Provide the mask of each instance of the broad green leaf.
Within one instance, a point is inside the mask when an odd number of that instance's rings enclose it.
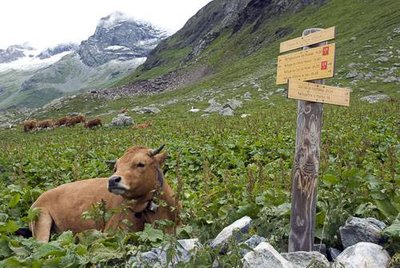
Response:
[[[335,175],[331,174],[325,174],[322,178],[323,183],[327,184],[329,186],[334,185],[339,183],[339,179]]]
[[[24,264],[24,262],[19,260],[19,259],[15,257],[11,257],[6,259],[5,260],[0,262],[0,267],[10,268],[14,268],[29,267],[29,266]]]
[[[399,211],[397,211],[395,207],[391,204],[390,200],[386,200],[388,199],[384,200],[375,200],[375,203],[379,211],[386,217],[390,219],[392,219],[396,217],[398,215]]]
[[[52,256],[64,256],[65,254],[65,253],[64,249],[63,249],[57,245],[55,245],[50,243],[46,243],[44,244],[43,244],[38,248],[34,251],[33,257],[36,259],[45,258],[43,257]]]
[[[10,233],[12,234],[16,232],[19,228],[15,221],[10,220],[5,223],[6,224],[0,225],[0,233]]]
[[[15,194],[14,193],[8,204],[9,208],[13,208],[17,205],[20,200],[20,194],[18,193]]]
[[[400,220],[395,220],[390,226],[384,229],[384,233],[389,236],[391,237],[395,237],[400,238]]]
[[[6,238],[2,237],[1,239],[0,237],[0,257],[3,258],[9,257],[12,253],[12,252],[8,245],[8,240]]]

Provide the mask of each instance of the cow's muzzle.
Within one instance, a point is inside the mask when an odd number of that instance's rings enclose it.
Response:
[[[122,177],[117,175],[112,175],[108,180],[108,188],[109,192],[111,192],[115,194],[122,194],[126,192],[128,190],[120,183],[122,179]]]

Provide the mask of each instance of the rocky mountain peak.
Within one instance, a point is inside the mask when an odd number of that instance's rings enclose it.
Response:
[[[17,45],[12,45],[5,49],[0,49],[0,64],[3,63],[7,63],[12,62],[26,56],[28,56],[24,54],[28,51],[33,50],[33,48],[26,44],[21,44]]]
[[[130,60],[136,58],[140,58],[147,57],[150,51],[163,39],[167,37],[165,32],[147,23],[141,22],[127,16],[120,12],[115,12],[99,20],[100,21],[94,33],[89,39],[82,42],[79,48],[78,52],[83,62],[89,66],[99,66],[112,60]]]
[[[50,48],[47,49],[41,52],[37,57],[41,59],[45,59],[64,52],[72,51],[76,51],[79,47],[77,44],[71,43],[67,43],[65,44],[60,44],[54,47]]]

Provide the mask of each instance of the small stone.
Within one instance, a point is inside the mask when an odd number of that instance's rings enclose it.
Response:
[[[244,99],[247,100],[251,99],[252,97],[251,93],[250,92],[246,92],[243,96]]]
[[[234,112],[232,108],[228,106],[229,107],[226,107],[220,110],[219,114],[223,116],[233,116],[234,114]]]
[[[228,226],[223,229],[209,245],[213,248],[222,247],[222,251],[225,251],[227,244],[229,240],[234,234],[234,230],[238,229],[239,230],[239,234],[248,232],[249,229],[252,221],[251,217],[245,216],[240,219],[236,220],[235,222]],[[240,234],[239,237],[235,237],[239,239],[240,239]]]
[[[389,61],[389,58],[385,56],[382,56],[380,57],[376,59],[375,58],[375,62],[384,63]]]
[[[345,225],[339,228],[339,231],[343,247],[346,248],[355,244],[359,242],[370,242],[378,244],[382,242],[382,235],[381,233],[386,226],[385,223],[381,222],[374,218],[362,218],[352,217],[346,221]]]
[[[342,268],[340,267],[352,268],[369,267],[384,268],[389,267],[390,257],[386,250],[381,246],[373,243],[367,242],[360,242],[347,248],[338,256],[334,265],[335,268]]]
[[[293,268],[315,267],[322,268],[328,268],[330,267],[329,262],[324,255],[320,253],[315,251],[309,252],[302,251],[298,251],[296,252],[284,253],[280,254],[293,265]]]
[[[340,254],[342,252],[338,249],[334,248],[328,248],[328,258],[329,256],[330,260],[335,261]]]
[[[133,121],[131,117],[124,114],[118,114],[118,116],[112,119],[111,125],[116,126],[125,126],[132,125],[133,123]]]
[[[266,239],[263,237],[257,235],[253,235],[253,236],[244,242],[242,243],[248,246],[249,248],[253,249],[259,245],[260,243],[265,242],[266,242]],[[243,248],[242,248],[240,250],[240,254],[243,256],[252,250],[249,249]]]
[[[267,267],[280,268],[294,268],[294,266],[277,252],[270,244],[266,242],[262,242],[252,251],[248,253],[244,256],[242,260],[244,268],[263,268]]]

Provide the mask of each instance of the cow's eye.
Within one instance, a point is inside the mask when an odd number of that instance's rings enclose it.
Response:
[[[137,167],[140,167],[141,168],[145,166],[145,164],[141,162],[140,161],[137,165]]]

